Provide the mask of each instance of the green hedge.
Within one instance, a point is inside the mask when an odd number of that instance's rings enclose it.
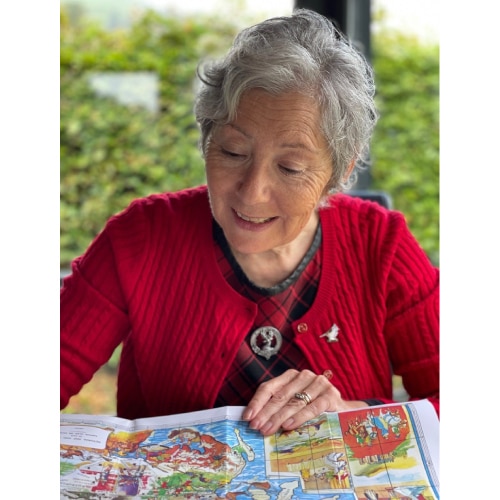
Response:
[[[193,115],[193,85],[196,66],[200,58],[208,53],[216,54],[230,43],[234,35],[234,27],[218,22],[217,37],[211,31],[214,21],[208,18],[198,19],[165,18],[151,11],[139,19],[129,31],[106,31],[94,22],[82,20],[76,25],[71,22],[63,9],[61,15],[61,214],[60,230],[61,267],[67,267],[72,259],[83,252],[110,215],[125,208],[133,198],[160,191],[173,190],[204,182],[203,164],[197,147],[198,131]],[[155,72],[159,78],[159,111],[155,114],[141,107],[123,106],[112,98],[97,97],[89,85],[89,72]]]
[[[61,10],[60,76],[61,80],[61,164],[60,257],[61,267],[68,267],[71,260],[82,253],[110,216],[126,207],[133,198],[155,192],[178,189],[205,182],[203,165],[197,146],[198,132],[192,111],[196,65],[202,56],[218,54],[229,45],[237,29],[235,24],[227,20],[205,16],[168,18],[152,11],[137,19],[129,30],[106,31],[96,23],[83,19],[71,23],[66,12]],[[394,207],[405,214],[414,233],[433,260],[437,262],[439,246],[438,157],[438,52],[436,47],[421,46],[416,40],[381,32],[374,39],[374,60],[378,89],[377,99],[382,115],[372,146],[374,188],[387,191],[393,199]],[[89,84],[89,72],[155,72],[159,78],[159,110],[155,113],[140,107],[124,106],[111,98],[97,97]]]
[[[374,135],[371,148],[373,166],[372,170],[374,187],[388,192],[393,199],[394,207],[404,213],[411,229],[432,260],[437,264],[439,260],[439,47],[434,45],[423,45],[410,36],[392,32],[381,32],[374,39],[374,65],[377,88],[377,103],[381,116]]]

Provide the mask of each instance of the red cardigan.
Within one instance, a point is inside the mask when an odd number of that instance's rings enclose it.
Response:
[[[61,408],[66,406],[71,396],[78,393],[122,341],[123,347],[118,376],[117,415],[128,418],[164,415],[211,408],[240,344],[251,327],[256,313],[256,305],[235,292],[222,277],[215,259],[211,213],[205,186],[177,192],[156,195],[134,201],[125,211],[111,218],[84,254],[72,263],[72,275],[65,279],[61,292],[60,320],[61,332],[60,356]],[[328,206],[320,210],[323,238],[322,274],[314,304],[304,316],[293,324],[297,344],[315,372],[333,371],[331,381],[346,399],[378,399],[390,403],[392,396],[392,371],[403,377],[403,384],[412,399],[430,398],[439,412],[439,274],[409,231],[402,214],[350,196],[335,195]],[[322,335],[335,324],[339,327],[338,342],[330,342]]]

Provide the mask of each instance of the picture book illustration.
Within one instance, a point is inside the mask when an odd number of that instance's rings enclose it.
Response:
[[[337,413],[325,413],[293,431],[282,431],[265,438],[241,419],[242,407],[227,407],[180,415],[130,421],[114,417],[61,414],[60,453],[60,499],[140,499],[181,499],[280,500],[303,499],[346,500],[439,500],[438,459],[439,422],[429,401],[378,406]]]

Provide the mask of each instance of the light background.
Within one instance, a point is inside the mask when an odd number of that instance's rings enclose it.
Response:
[[[372,0],[372,11],[382,8],[388,13],[387,26],[416,33],[424,39],[435,40],[439,38],[439,1],[433,0]],[[227,0],[136,0],[140,4],[164,11],[191,12],[224,12],[229,4]],[[290,13],[294,4],[294,0],[247,0],[243,2],[246,6],[246,11],[254,13],[262,18]]]

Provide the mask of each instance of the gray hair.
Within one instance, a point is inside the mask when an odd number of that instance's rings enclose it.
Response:
[[[241,94],[251,89],[259,88],[276,95],[290,91],[295,91],[314,98],[318,102],[321,115],[321,129],[329,146],[332,163],[332,176],[328,186],[331,192],[348,188],[356,181],[357,169],[346,179],[352,161],[366,160],[365,154],[378,116],[374,104],[375,87],[372,69],[363,56],[326,17],[307,9],[296,9],[291,16],[271,18],[241,31],[236,37],[228,54],[221,60],[199,66],[198,71],[201,84],[195,103],[195,115],[201,129],[200,147],[204,155],[215,124],[227,123],[235,118]]]

